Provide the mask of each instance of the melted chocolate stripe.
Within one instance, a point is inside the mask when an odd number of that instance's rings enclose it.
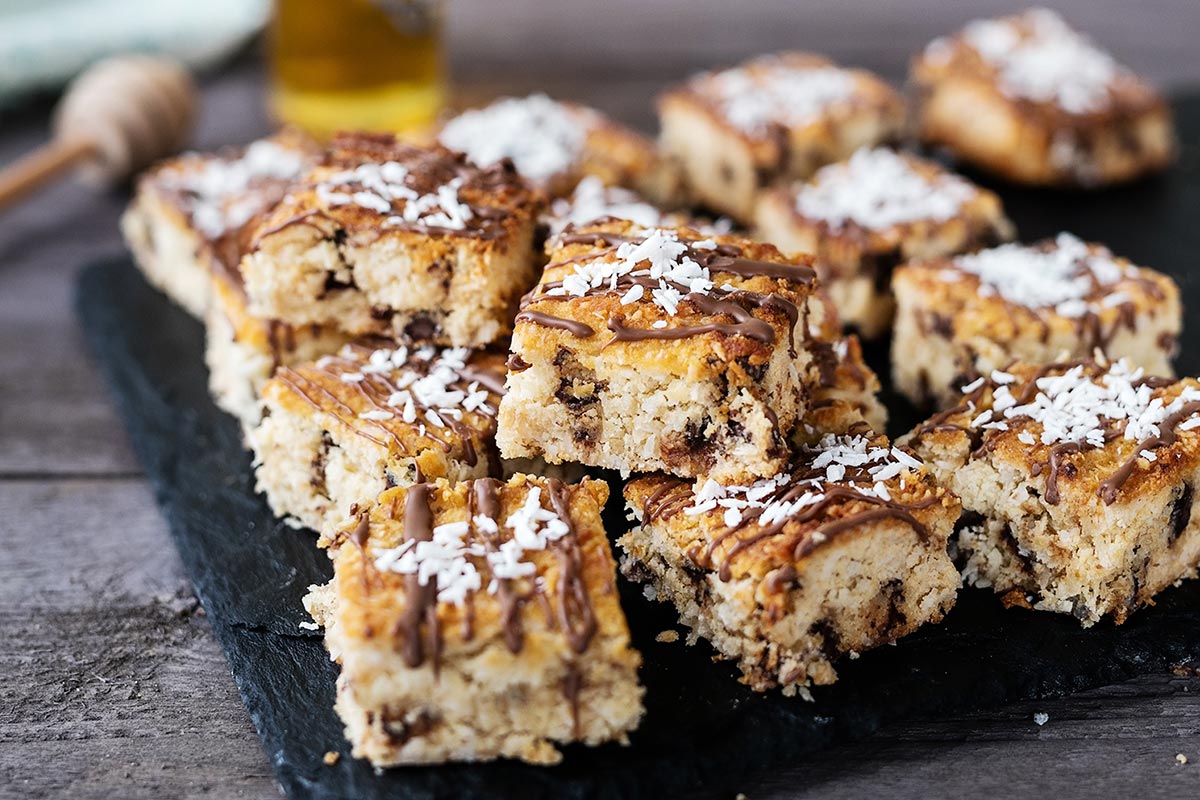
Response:
[[[498,551],[500,543],[500,532],[493,533],[478,531],[474,520],[477,515],[497,521],[501,513],[500,496],[501,481],[493,478],[483,478],[471,482],[468,497],[468,524],[471,534],[481,537],[491,553]],[[497,579],[497,597],[501,610],[500,618],[506,645],[513,654],[520,652],[523,646],[524,632],[520,616],[521,601],[514,592],[511,579]]]
[[[794,358],[796,354],[795,331],[800,314],[795,304],[781,295],[743,290],[728,291],[715,287],[707,293],[690,292],[685,285],[671,283],[678,291],[704,315],[731,315],[735,323],[711,323],[671,328],[634,328],[624,325],[623,318],[610,319],[607,326],[615,336],[609,341],[676,340],[711,332],[746,336],[769,344],[775,341],[775,330],[766,322],[753,316],[745,306],[780,310],[789,317],[791,331],[789,350]],[[810,284],[816,273],[808,266],[751,260],[740,257],[741,249],[725,243],[714,250],[688,248],[687,255],[712,272],[726,272],[745,277],[763,276]],[[544,272],[574,263],[597,260],[615,251],[613,243],[640,242],[640,238],[598,232],[564,233],[559,239],[561,244],[584,243],[610,246],[602,250],[580,254],[548,265]],[[535,311],[522,311],[516,319],[565,330],[580,338],[594,336],[595,330],[584,323]],[[660,282],[644,274],[626,274],[618,277],[615,284],[589,289],[585,297],[623,292],[636,285],[653,290]],[[546,293],[562,287],[563,281],[559,280],[544,283],[522,299],[522,308],[542,300],[563,298]]]
[[[569,506],[570,492],[559,479],[551,478],[548,482],[549,494],[553,510],[567,526],[569,532],[554,544],[559,557],[559,579],[558,583],[559,617],[563,632],[575,653],[583,653],[596,631],[597,624],[583,577],[583,557],[575,527],[571,519]]]
[[[1118,468],[1114,474],[1101,483],[1098,489],[1098,495],[1107,506],[1115,502],[1123,485],[1129,478],[1143,450],[1152,450],[1175,443],[1178,433],[1177,428],[1180,423],[1200,411],[1200,400],[1184,404],[1180,409],[1166,417],[1159,425],[1160,434],[1146,439],[1138,443],[1133,452]]]
[[[413,668],[420,666],[426,657],[421,635],[421,622],[425,622],[431,643],[437,640],[440,634],[436,613],[437,580],[435,575],[426,585],[421,586],[419,574],[405,575],[405,609],[396,624],[396,631],[403,639],[402,654],[406,664]],[[411,486],[406,495],[404,541],[422,542],[432,540],[432,513],[430,503],[431,487],[427,484],[422,483]],[[440,653],[440,646],[427,648],[430,655],[436,658]]]

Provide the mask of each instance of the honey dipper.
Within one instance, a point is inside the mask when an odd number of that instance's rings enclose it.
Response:
[[[53,116],[53,140],[0,170],[0,210],[71,169],[76,169],[87,182],[98,186],[116,183],[149,164],[180,149],[191,131],[196,103],[195,87],[186,69],[176,61],[164,57],[141,55],[124,55],[101,60],[78,76],[68,87]]]

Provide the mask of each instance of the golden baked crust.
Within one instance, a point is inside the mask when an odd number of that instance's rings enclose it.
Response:
[[[955,35],[935,40],[913,61],[910,77],[917,99],[916,113],[919,133],[926,144],[947,146],[963,159],[1009,179],[1024,183],[1058,185],[1095,185],[1121,181],[1164,168],[1174,159],[1175,147],[1170,108],[1158,91],[1070,28],[1054,12],[1032,8],[1018,15],[974,22]]]
[[[762,194],[756,209],[756,236],[789,252],[813,253],[822,283],[839,310],[843,321],[870,339],[885,333],[890,324],[893,305],[889,289],[893,267],[911,259],[947,256],[997,244],[1013,239],[1015,228],[1005,216],[998,196],[925,159],[880,148],[859,150],[847,160],[821,168],[807,183],[771,188]]]
[[[1179,289],[1169,276],[1133,264],[1097,244],[1087,244],[1066,233],[1029,246],[1011,245],[965,257],[912,262],[898,269],[893,284],[899,307],[892,349],[897,388],[918,403],[934,402],[943,407],[956,401],[959,386],[1017,360],[1041,364],[1063,358],[1084,358],[1099,350],[1112,359],[1126,358],[1153,375],[1169,375],[1183,321]]]
[[[859,148],[898,138],[904,123],[904,103],[896,91],[867,71],[839,68],[824,58],[806,53],[786,52],[756,58],[728,70],[702,73],[663,94],[658,101],[663,148],[682,163],[689,190],[705,205],[746,222],[753,216],[754,196],[758,189],[780,179],[804,179],[820,166],[846,157]]]
[[[1193,573],[1200,558],[1200,519],[1195,512],[1195,487],[1200,481],[1200,382],[1147,377],[1123,362],[1112,364],[1083,361],[1041,366],[1018,364],[966,385],[960,404],[933,417],[907,437],[907,444],[920,454],[944,483],[963,497],[965,513],[954,544],[967,580],[1005,595],[1008,600],[1025,606],[1072,614],[1086,626],[1109,614],[1119,624],[1162,589]]]
[[[318,530],[343,517],[354,503],[367,503],[386,488],[439,478],[462,480],[501,472],[494,441],[497,408],[503,390],[504,356],[499,353],[427,346],[408,348],[384,341],[347,344],[341,351],[310,363],[280,367],[262,390],[265,418],[248,435],[256,455],[258,485],[276,512]]]
[[[253,313],[297,324],[328,323],[354,334],[387,334],[460,346],[485,345],[507,332],[512,305],[533,280],[536,263],[532,248],[540,202],[507,162],[479,169],[459,154],[440,147],[423,148],[401,142],[391,135],[341,134],[334,139],[323,162],[308,173],[255,229],[241,267]]]
[[[783,439],[803,410],[809,299],[814,278],[806,258],[786,259],[774,247],[729,237],[705,237],[689,229],[644,229],[623,220],[567,229],[547,245],[550,263],[516,319],[508,394],[502,404],[498,442],[506,458],[543,454],[551,463],[568,460],[627,471],[663,469],[694,475],[711,469],[745,475],[771,474],[784,457]]]
[[[1007,465],[1025,477],[1046,505],[1066,504],[1078,508],[1104,506],[1179,483],[1180,476],[1200,466],[1200,434],[1187,422],[1200,414],[1200,381],[1188,378],[1177,381],[1147,375],[1124,362],[1109,363],[1083,360],[1039,366],[1019,363],[968,384],[959,405],[939,413],[913,431],[907,442],[919,453],[937,453],[939,464],[952,457],[963,462],[979,457]],[[1085,382],[1098,386],[1107,380],[1117,387],[1130,386],[1145,396],[1133,396],[1117,405],[1125,413],[1171,419],[1174,412],[1155,416],[1151,406],[1168,407],[1182,396],[1181,407],[1192,410],[1169,425],[1152,422],[1156,430],[1137,428],[1146,434],[1127,439],[1124,418],[1114,419],[1101,414],[1094,429],[1103,433],[1101,446],[1094,446],[1074,437],[1045,439],[1049,425],[1010,410],[1011,398],[1019,409],[1039,399],[1062,406],[1050,417],[1059,428],[1083,412],[1078,403],[1065,400],[1069,387]],[[996,409],[997,392],[1008,399],[1000,404],[1006,411]],[[1052,393],[1043,388],[1055,378],[1060,380]],[[1154,459],[1138,455],[1145,452],[1153,453]]]
[[[320,157],[319,145],[295,129],[285,129],[276,134],[243,147],[223,149],[213,153],[189,153],[164,161],[138,176],[133,199],[122,219],[122,232],[138,264],[150,282],[198,318],[203,318],[209,299],[209,275],[227,273],[234,275],[249,232],[257,219],[283,197],[289,184]]]
[[[856,430],[842,434],[826,433],[799,448],[790,468],[776,477],[741,487],[655,475],[632,480],[624,495],[640,526],[618,541],[629,556],[623,567],[631,578],[652,580],[661,600],[671,600],[698,634],[711,639],[719,652],[740,662],[745,682],[759,690],[781,685],[790,690],[834,681],[832,657],[890,641],[927,621],[938,621],[953,602],[959,576],[945,554],[945,542],[961,509],[957,498],[937,485],[919,461],[891,446],[885,437]]]
[[[651,332],[657,323],[665,323],[663,330],[682,329],[719,322],[736,326],[736,320],[726,314],[706,312],[703,304],[683,300],[673,315],[657,304],[644,301],[622,304],[630,287],[623,284],[620,291],[599,291],[580,298],[566,293],[551,294],[576,267],[618,261],[617,248],[625,240],[637,242],[645,238],[648,230],[624,220],[612,220],[570,229],[547,244],[548,263],[536,288],[522,305],[518,323],[534,323],[533,313],[559,317],[586,325],[595,333],[574,343],[589,353],[598,354],[601,349],[616,353],[636,348],[642,341],[624,338],[613,329],[614,325]],[[777,264],[776,274],[764,274],[751,265],[749,269],[759,274],[742,274],[722,269],[720,255],[710,269],[712,283],[717,287],[729,285],[746,294],[746,303],[754,303],[755,297],[775,296],[791,304],[801,316],[814,282],[808,256],[785,257],[773,246],[730,236],[707,237],[689,228],[676,228],[680,241],[706,241],[738,251],[732,258],[761,264],[768,272]],[[772,330],[769,336],[753,337],[740,330],[715,329],[676,339],[664,336],[662,340],[673,341],[669,352],[660,355],[671,359],[672,369],[682,370],[689,361],[704,375],[712,375],[726,367],[705,357],[717,346],[728,363],[743,360],[753,367],[764,362],[777,347],[804,335],[804,327],[792,330],[803,321],[802,316],[793,317],[785,304],[765,304],[749,307],[754,318],[767,323]]]
[[[599,515],[609,493],[605,483],[588,479],[576,486],[522,474],[505,483],[489,479],[451,485],[444,482],[387,490],[369,510],[362,510],[333,533],[335,610],[328,631],[330,650],[340,656],[339,711],[362,713],[367,719],[347,718],[355,754],[379,765],[514,757],[535,763],[555,763],[560,757],[552,742],[620,740],[637,725],[642,712],[636,674],[641,658],[632,648],[615,585],[615,565]]]
[[[439,141],[446,146],[466,153],[475,162],[486,166],[508,157],[527,180],[551,197],[566,197],[584,177],[593,176],[607,185],[631,188],[661,206],[673,207],[683,203],[680,169],[660,153],[654,143],[644,135],[615,121],[596,110],[577,103],[556,101],[538,93],[524,98],[502,98],[481,109],[467,111],[446,122],[439,134]]]

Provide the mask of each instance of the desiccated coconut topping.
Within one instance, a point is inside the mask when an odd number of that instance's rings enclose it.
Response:
[[[1052,308],[1061,316],[1074,319],[1131,301],[1127,294],[1116,292],[1097,298],[1103,291],[1124,279],[1138,277],[1135,268],[1117,262],[1108,250],[1094,247],[1067,233],[1061,233],[1052,244],[1029,246],[1014,243],[955,258],[952,263],[958,268],[979,277],[981,296],[998,295],[1007,301],[1033,309]]]
[[[1035,383],[1037,391],[1024,403],[1009,389],[1016,379],[1008,373],[994,372],[991,377],[994,387],[991,408],[981,412],[970,423],[971,427],[1007,430],[1012,420],[1030,420],[1042,428],[1036,439],[1033,433],[1020,441],[1027,444],[1079,443],[1099,449],[1113,436],[1140,442],[1163,435],[1162,424],[1200,399],[1200,390],[1186,385],[1177,397],[1168,403],[1155,394],[1152,385],[1143,381],[1143,372],[1120,359],[1098,375],[1091,374],[1086,364],[1075,365],[1061,374],[1038,377]],[[1199,410],[1175,421],[1180,431],[1200,427]],[[963,388],[969,393],[983,384],[978,381]]]
[[[374,349],[365,360],[362,349],[347,344],[338,356],[326,356],[316,362],[316,367],[334,373],[341,382],[357,384],[370,381],[369,376],[380,376],[388,391],[382,403],[372,410],[358,414],[361,419],[380,421],[396,418],[410,424],[425,422],[438,428],[446,427],[446,419],[461,420],[465,412],[495,415],[495,409],[490,402],[488,391],[477,382],[464,380],[464,370],[470,351],[466,348],[440,349],[432,345],[411,349],[406,347]]]
[[[800,455],[805,467],[798,474],[783,473],[772,478],[760,480],[748,486],[724,486],[710,479],[694,488],[694,503],[683,511],[688,515],[700,515],[723,507],[723,521],[728,528],[741,525],[749,510],[754,510],[756,524],[765,527],[783,522],[808,508],[823,503],[832,487],[851,487],[858,496],[891,502],[892,498],[886,482],[900,476],[906,470],[921,469],[921,462],[900,448],[878,446],[865,436],[826,434],[814,447],[802,448]]]
[[[897,225],[920,220],[943,221],[957,215],[965,204],[977,194],[977,190],[963,178],[941,171],[931,174],[918,171],[908,159],[885,148],[867,149],[857,150],[847,161],[821,168],[811,181],[797,190],[795,205],[797,212],[807,217],[825,221],[835,229],[851,223],[873,230],[881,230]]]
[[[199,170],[164,171],[163,176],[166,187],[185,193],[191,217],[198,230],[208,238],[215,239],[247,223],[254,215],[262,210],[264,199],[251,190],[260,181],[286,182],[296,179],[308,163],[300,153],[267,140],[251,143],[238,158],[212,158],[204,160]]]
[[[675,316],[679,303],[690,293],[705,295],[710,293],[714,286],[709,269],[696,262],[688,253],[694,250],[714,250],[717,245],[713,240],[681,241],[673,229],[651,229],[638,241],[624,241],[617,248],[611,260],[598,259],[573,266],[573,271],[562,280],[561,285],[545,292],[549,296],[584,296],[598,289],[617,290],[618,285],[631,279],[644,279],[650,283],[650,291],[642,281],[632,283],[623,293],[621,303],[627,305],[647,298],[669,315]]]
[[[1081,114],[1102,110],[1110,104],[1110,89],[1114,80],[1124,70],[1110,55],[1098,48],[1086,37],[1069,27],[1057,13],[1046,9],[1031,9],[1015,17],[993,20],[978,20],[967,25],[962,34],[963,41],[977,52],[982,59],[996,69],[1000,90],[1013,97],[1055,103],[1068,113]]]
[[[472,520],[447,523],[434,528],[429,540],[408,540],[396,547],[375,552],[374,563],[378,570],[417,575],[420,585],[425,586],[436,580],[438,602],[462,604],[470,593],[480,589],[483,582],[476,562],[485,561],[492,577],[486,591],[495,595],[500,589],[500,581],[530,576],[537,572],[536,565],[527,558],[530,552],[541,551],[570,533],[570,525],[556,513],[543,507],[540,487],[534,486],[529,489],[523,505],[507,517],[502,527],[496,519],[480,514]],[[491,548],[471,535],[473,529],[490,534],[497,534],[502,528],[511,534],[496,547]]]
[[[393,226],[414,225],[451,230],[464,230],[474,216],[471,206],[460,198],[459,193],[464,183],[463,177],[458,176],[441,185],[433,192],[421,193],[410,186],[410,169],[398,160],[380,163],[367,163],[328,176],[315,186],[318,199],[329,207],[355,205],[385,216],[384,224]]]
[[[568,107],[542,94],[536,94],[523,98],[505,98],[481,109],[464,112],[447,123],[439,135],[439,141],[446,147],[463,152],[475,163],[486,166],[507,158],[511,160],[519,173],[533,181],[545,181],[572,168],[578,161],[583,150],[590,125],[589,114]]]
[[[712,98],[723,115],[733,126],[748,133],[760,134],[771,124],[804,125],[819,119],[832,106],[853,99],[857,87],[852,72],[834,66],[790,63],[785,59],[768,56],[751,61],[741,67],[700,76],[692,84],[698,93]]]

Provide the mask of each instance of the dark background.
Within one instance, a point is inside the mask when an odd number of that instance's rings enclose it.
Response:
[[[277,789],[219,650],[189,589],[151,496],[70,310],[70,283],[80,264],[122,251],[115,221],[127,197],[118,192],[98,196],[67,182],[0,217],[0,675],[0,797],[278,797]],[[556,96],[581,98],[643,128],[651,126],[650,100],[659,88],[697,68],[780,47],[811,48],[900,80],[906,60],[921,44],[975,16],[1012,10],[1010,3],[966,2],[697,2],[450,0],[447,38],[460,101],[478,101],[500,93],[545,89]],[[1144,678],[1069,698],[887,728],[869,741],[842,746],[743,787],[752,800],[767,797],[1118,796],[1197,796],[1200,775],[1200,680],[1184,671]],[[1174,89],[1200,89],[1200,2],[1173,0],[1145,3],[1075,0],[1053,5],[1130,65]],[[195,144],[203,148],[247,140],[268,130],[258,47],[205,79],[205,107]],[[0,164],[43,139],[50,104],[38,99],[0,116]],[[1045,727],[1033,724],[1033,712],[1049,713]],[[1176,764],[1180,752],[1193,763]]]

